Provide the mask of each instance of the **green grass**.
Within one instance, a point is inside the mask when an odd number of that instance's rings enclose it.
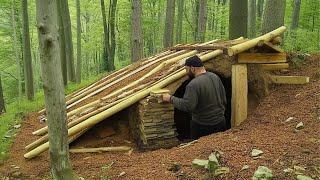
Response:
[[[15,129],[14,126],[20,124],[23,119],[30,113],[39,111],[40,109],[44,107],[44,96],[43,91],[36,93],[34,101],[29,101],[24,97],[19,100],[18,99],[14,102],[6,105],[7,112],[0,116],[0,162],[6,159],[8,151],[12,143],[13,138],[19,129]],[[87,86],[93,82],[101,78],[104,74],[100,74],[98,75],[84,80],[79,84],[69,83],[65,91],[67,95],[68,94],[80,88]],[[4,137],[10,133],[11,138]]]

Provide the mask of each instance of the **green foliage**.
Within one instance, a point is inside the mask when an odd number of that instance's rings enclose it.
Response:
[[[6,136],[10,136],[14,137],[19,130],[19,128],[14,128],[14,126],[24,122],[21,121],[28,120],[24,118],[30,113],[39,111],[40,109],[44,107],[44,95],[42,90],[35,95],[34,101],[29,101],[25,98],[19,99],[11,103],[6,105],[7,112],[0,116],[0,161],[6,158],[7,154],[6,154],[8,149],[12,142],[12,137],[4,137]],[[70,83],[66,89],[66,95],[76,90],[87,86],[94,82],[106,74],[99,74],[89,78],[85,80],[80,84]]]

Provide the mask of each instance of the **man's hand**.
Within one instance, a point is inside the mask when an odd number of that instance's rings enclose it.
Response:
[[[166,93],[162,95],[163,102],[170,102],[171,96],[170,94]]]

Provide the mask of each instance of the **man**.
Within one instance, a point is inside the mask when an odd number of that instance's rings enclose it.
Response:
[[[198,56],[194,56],[186,59],[185,65],[188,76],[192,79],[190,83],[186,86],[186,90],[183,98],[178,98],[165,93],[163,96],[163,101],[172,103],[174,107],[182,111],[188,112],[192,113],[192,119],[190,123],[190,134],[192,139],[198,139],[199,137],[226,130],[226,123],[224,115],[226,103],[226,96],[224,87],[220,79],[216,74],[206,71],[201,60]]]

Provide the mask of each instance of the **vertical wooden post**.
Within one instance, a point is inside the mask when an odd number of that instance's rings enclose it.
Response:
[[[231,121],[232,127],[238,126],[241,123],[247,118],[248,95],[248,90],[247,69],[247,65],[245,64],[235,64],[237,65],[232,65],[232,104],[231,106],[232,110]]]

